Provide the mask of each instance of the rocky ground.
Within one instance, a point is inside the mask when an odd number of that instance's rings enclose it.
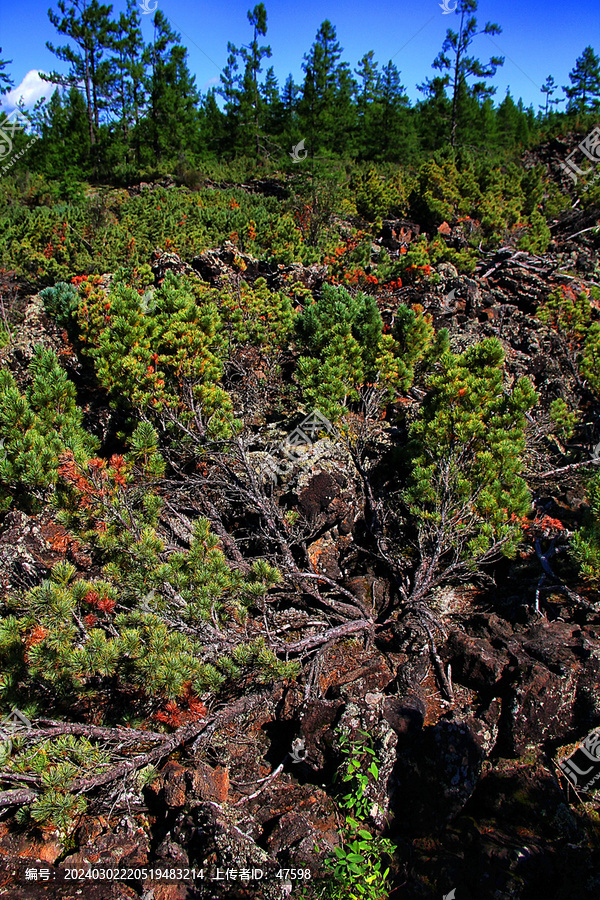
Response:
[[[249,686],[243,698],[211,711],[206,723],[159,761],[160,778],[127,804],[83,818],[66,850],[51,833],[23,831],[6,813],[0,823],[0,897],[172,900],[287,896],[281,870],[310,870],[312,883],[325,876],[322,857],[339,842],[340,813],[332,797],[331,782],[341,762],[339,734],[369,732],[381,764],[378,786],[372,797],[371,824],[395,843],[391,898],[439,898],[456,890],[456,900],[597,898],[600,891],[600,801],[597,795],[578,795],[559,772],[556,762],[600,723],[600,608],[594,596],[545,591],[536,611],[536,598],[548,532],[535,534],[516,561],[490,572],[489,586],[465,583],[436,590],[430,604],[444,628],[437,641],[437,661],[420,632],[386,617],[370,640],[348,638],[323,647],[301,684]],[[577,390],[571,364],[558,335],[534,317],[539,304],[555,286],[596,283],[600,272],[594,228],[598,216],[571,211],[553,225],[553,244],[542,258],[506,247],[481,259],[472,277],[459,276],[451,264],[441,264],[439,286],[410,285],[380,300],[384,320],[391,324],[397,302],[419,302],[450,330],[453,349],[460,350],[486,336],[499,336],[506,350],[508,372],[532,377],[543,409],[557,394]],[[353,478],[322,440],[286,501],[312,519],[314,539],[308,548],[316,568],[368,603],[384,604],[388,585],[377,568],[353,568],[353,540],[361,525],[363,499]],[[0,535],[0,576],[5,592],[37,585],[55,561],[68,553],[84,571],[91,563],[48,511],[34,518],[18,512],[5,516]],[[586,496],[576,475],[548,476],[533,457],[527,473],[537,508],[556,524],[560,557],[570,529],[586,508]],[[36,342],[54,346],[74,372],[78,364],[62,335],[45,317],[38,297],[24,296],[25,323],[10,364],[23,370]],[[156,278],[189,267],[215,283],[228,272],[234,249],[226,246],[185,263],[172,254],[156,253],[153,262]],[[285,273],[248,258],[245,278],[264,276],[274,288]],[[190,872],[173,882],[144,877],[148,869],[204,870],[204,880]],[[295,267],[294,275],[317,291],[325,271]],[[80,873],[93,867],[121,871],[114,880],[89,882]],[[91,397],[87,413],[101,426],[107,411],[95,408]],[[236,870],[237,880],[213,881],[216,872]],[[598,424],[589,423],[589,447],[598,441]],[[263,879],[241,879],[241,871],[262,871]],[[394,409],[389,409],[386,427],[394,428]],[[448,228],[448,240],[460,242],[460,234]],[[40,875],[34,883],[26,874],[32,867]]]

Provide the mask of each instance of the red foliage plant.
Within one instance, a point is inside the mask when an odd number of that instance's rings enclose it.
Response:
[[[206,717],[207,711],[205,706],[192,690],[190,683],[185,683],[183,696],[179,700],[179,704],[174,701],[169,701],[164,704],[163,709],[159,710],[153,714],[152,719],[173,728],[177,728],[202,718]]]

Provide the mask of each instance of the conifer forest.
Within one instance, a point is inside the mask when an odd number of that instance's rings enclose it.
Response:
[[[303,57],[301,79],[275,75],[267,4],[247,10],[244,45],[227,44],[226,64],[205,92],[197,86],[183,37],[156,3],[51,0],[54,60],[45,99],[0,113],[0,897],[103,900],[598,900],[600,881],[600,49],[581,46],[564,86],[549,73],[533,106],[494,86],[507,60],[491,53],[503,22],[486,21],[475,0],[444,0],[446,36],[414,100],[411,74],[367,48],[359,61],[346,54],[334,23],[324,17]],[[0,50],[0,100],[16,86],[10,46]]]

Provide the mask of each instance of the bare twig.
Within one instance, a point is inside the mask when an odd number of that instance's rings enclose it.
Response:
[[[592,465],[600,465],[600,458],[593,458],[586,461],[570,464],[566,466],[541,473],[538,477],[543,478],[549,477],[557,474],[561,474],[565,472]]]
[[[97,775],[75,779],[68,788],[75,794],[88,793],[133,773],[146,766],[156,763],[179,747],[195,738],[197,744],[198,738],[213,734],[216,730],[239,716],[241,711],[247,711],[265,700],[266,691],[249,697],[244,697],[218,714],[213,715],[210,719],[185,725],[169,736],[162,735],[162,741],[158,746],[147,752],[138,754],[132,758],[110,767]],[[29,789],[21,789],[0,792],[0,808],[30,803],[39,796],[39,792]],[[147,732],[139,731],[140,742],[146,738]],[[115,729],[120,732],[131,731],[128,729]],[[95,726],[90,726],[88,733],[94,730]],[[114,729],[100,729],[105,733]]]
[[[233,806],[238,806],[256,798],[267,789],[270,784],[283,770],[285,759],[270,775],[265,778],[261,787],[251,795],[242,797],[240,800],[233,804]]]

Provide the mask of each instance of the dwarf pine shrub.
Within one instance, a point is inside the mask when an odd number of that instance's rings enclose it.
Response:
[[[24,393],[20,391],[13,375],[7,369],[0,369],[0,509],[9,509],[12,504],[30,509],[39,508],[49,490],[56,484],[61,454],[69,451],[75,459],[82,460],[97,448],[99,442],[82,427],[83,414],[76,402],[76,389],[59,364],[54,351],[37,348],[29,367],[30,382]]]

